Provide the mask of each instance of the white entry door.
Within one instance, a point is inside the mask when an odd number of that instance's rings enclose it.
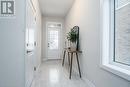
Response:
[[[53,23],[47,23],[47,58],[50,59],[60,59],[60,54],[61,42],[60,38],[61,40],[60,36],[62,27],[61,23],[55,23],[51,22]]]
[[[36,58],[35,55],[35,34],[36,26],[35,15],[32,7],[30,3],[30,0],[27,0],[26,13],[26,59],[25,57],[26,64],[25,62],[26,65],[25,66],[26,72],[25,70],[26,78],[25,76],[26,80],[26,87],[31,87],[31,84],[33,80],[34,76],[34,70]]]

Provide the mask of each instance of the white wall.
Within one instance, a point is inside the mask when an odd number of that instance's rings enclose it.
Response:
[[[76,0],[71,9],[66,17],[65,25],[66,27],[66,32],[68,32],[70,28],[71,28],[76,25],[78,25],[80,28],[80,48],[83,52],[80,56],[80,62],[83,75],[83,78],[87,78],[88,79],[97,87],[130,87],[130,82],[115,75],[100,68],[100,0]]]
[[[24,87],[25,83],[24,64],[24,49],[25,27],[25,0],[15,0],[16,6],[16,16],[13,18],[0,18],[0,87]]]
[[[64,18],[60,17],[44,17],[43,15],[43,17],[42,20],[43,18],[42,27],[43,25],[42,30],[42,60],[46,60],[47,59],[46,50],[46,45],[47,47],[46,42],[47,44],[46,39],[46,23],[49,22],[58,22],[62,23],[62,29],[61,34],[62,32],[61,36],[62,34],[61,38],[65,38],[63,37],[64,33]],[[61,51],[63,48],[64,39],[61,39],[61,46],[62,44],[61,48],[62,46]],[[62,56],[62,53],[61,54]]]
[[[24,0],[15,0],[16,10],[16,14],[14,18],[0,18],[0,53],[0,87],[25,87],[25,52],[25,40],[26,18],[26,1]],[[41,13],[39,7],[38,1],[37,0],[35,1],[36,13],[37,24],[36,35],[37,45],[36,49],[37,55],[36,54],[37,60],[37,68],[41,61],[41,20],[42,22]]]

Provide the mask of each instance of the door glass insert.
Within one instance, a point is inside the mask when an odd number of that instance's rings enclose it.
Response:
[[[59,33],[58,30],[54,29],[49,29],[49,36],[48,41],[49,39],[48,44],[48,48],[52,50],[60,48],[58,47],[59,45],[59,40],[58,42],[59,37]]]

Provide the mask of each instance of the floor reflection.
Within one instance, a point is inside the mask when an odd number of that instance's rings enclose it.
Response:
[[[56,69],[50,69],[49,74],[49,79],[52,84],[55,84],[59,82],[59,71]]]

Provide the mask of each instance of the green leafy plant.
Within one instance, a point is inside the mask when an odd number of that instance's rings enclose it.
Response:
[[[67,32],[67,38],[70,42],[75,43],[76,43],[77,39],[77,35],[76,30],[75,32],[72,28],[71,30],[68,34]]]

